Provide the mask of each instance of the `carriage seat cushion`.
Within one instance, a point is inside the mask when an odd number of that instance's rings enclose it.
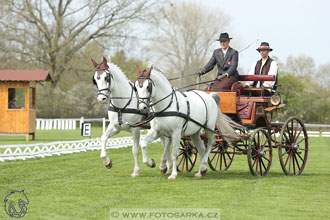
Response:
[[[236,82],[232,84],[231,88],[231,92],[236,92],[236,94],[238,97],[241,93],[242,94],[244,88],[241,82]]]
[[[253,102],[238,102],[237,105],[237,111],[241,119],[250,119],[253,105]]]

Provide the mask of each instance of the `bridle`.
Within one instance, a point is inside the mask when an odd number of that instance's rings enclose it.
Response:
[[[111,81],[111,77],[113,80],[113,75],[111,73],[108,68],[100,68],[101,63],[96,69],[97,75],[97,79],[100,79],[100,71],[104,71],[106,74],[105,80],[108,84],[108,88],[102,89],[98,89],[96,81],[94,77],[95,73],[93,76],[93,84],[97,87],[98,91],[98,95],[102,95],[108,98],[109,98],[109,95],[104,94],[103,91],[108,91],[110,95]]]
[[[146,79],[148,82],[147,90],[149,94],[149,96],[147,97],[142,97],[138,96],[138,107],[141,104],[145,104],[148,108],[149,110],[151,106],[150,103],[150,101],[152,96],[153,88],[152,86],[155,85],[155,84],[151,78],[142,74],[141,76],[137,77],[137,81],[133,84],[136,85],[138,81],[138,85],[141,89],[143,86],[143,84]]]
[[[143,73],[141,76],[137,77],[138,86],[141,88],[143,87],[143,84],[145,80],[148,80],[148,83],[147,90],[149,94],[149,96],[147,97],[138,97],[138,106],[143,103],[144,104],[146,105],[150,112],[151,110],[152,112],[152,114],[156,115],[165,111],[170,107],[173,102],[173,97],[174,99],[175,92],[173,88],[172,89],[171,93],[159,100],[153,103],[151,103],[151,99],[153,90],[153,86],[155,85],[154,81],[148,76],[144,76]],[[153,108],[152,107],[164,100],[170,97],[171,95],[171,99],[169,103],[166,108],[165,108],[159,112],[153,112]],[[136,83],[135,84],[136,86]]]

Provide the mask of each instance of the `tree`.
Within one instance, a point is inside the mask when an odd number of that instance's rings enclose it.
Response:
[[[316,71],[315,63],[312,57],[305,56],[303,55],[297,56],[299,57],[290,56],[287,58],[286,65],[285,67],[287,72],[289,72],[296,76],[315,76],[313,75],[317,72]]]
[[[18,59],[26,62],[37,63],[37,65],[50,71],[55,81],[53,88],[60,81],[64,74],[72,68],[69,64],[73,57],[92,40],[103,38],[114,40],[123,37],[128,37],[130,33],[125,30],[128,29],[133,30],[133,24],[148,18],[148,13],[159,3],[155,0],[80,0],[56,0],[52,1],[48,0],[43,1],[37,0],[7,0],[1,3],[1,11],[6,12],[7,17],[1,17],[0,24],[2,41],[7,43],[0,45],[3,53],[14,53]]]
[[[172,77],[182,76],[195,73],[205,64],[211,56],[211,47],[220,31],[224,30],[228,25],[230,18],[221,11],[212,11],[195,2],[177,1],[161,9],[159,13],[160,18],[156,19],[153,24],[158,33],[155,41],[149,46],[147,51],[150,55],[151,60],[155,60],[159,65],[157,66],[167,73],[171,73]],[[185,83],[195,82],[196,77],[192,77],[191,79],[185,78],[180,81],[180,87]],[[214,80],[214,75],[210,77]]]
[[[131,58],[130,59],[126,56],[125,52],[121,50],[121,51],[116,52],[111,58],[111,62],[119,66],[130,81],[134,82],[136,80],[137,76],[136,69],[136,65],[140,65],[138,66],[142,69],[147,67],[147,63],[139,59]]]
[[[330,86],[330,63],[326,63],[328,64],[320,65],[318,71],[316,75],[317,77],[316,79],[323,88],[329,88]]]

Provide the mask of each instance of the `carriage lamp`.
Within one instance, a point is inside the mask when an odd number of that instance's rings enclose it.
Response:
[[[275,93],[275,94],[271,96],[271,100],[270,100],[272,105],[274,105],[275,106],[280,104],[281,102],[281,97],[279,93]]]

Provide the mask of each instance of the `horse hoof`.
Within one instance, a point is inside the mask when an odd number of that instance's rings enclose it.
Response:
[[[201,170],[201,175],[204,176],[206,175],[207,171],[207,169],[206,169],[202,171]]]
[[[112,161],[110,160],[109,164],[108,164],[104,166],[108,169],[111,169],[112,167]]]
[[[170,176],[169,175],[168,180],[175,180],[176,178],[176,176]]]
[[[160,172],[162,174],[166,174],[167,172],[167,166],[165,169],[161,169]]]
[[[139,176],[140,175],[136,174],[132,173],[131,176],[131,177],[135,178]]]
[[[156,166],[156,164],[154,160],[152,159],[151,158],[152,161],[151,168],[155,168]]]
[[[196,178],[202,178],[202,176],[200,172],[197,173],[193,176]]]

